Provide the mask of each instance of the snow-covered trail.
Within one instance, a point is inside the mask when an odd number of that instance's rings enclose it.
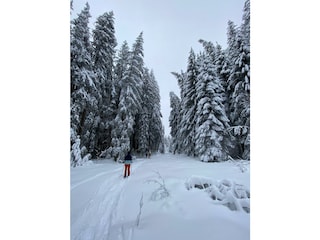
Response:
[[[192,176],[199,176],[214,179],[224,179],[232,176],[232,180],[249,187],[249,180],[248,173],[243,174],[236,165],[232,163],[206,164],[187,157],[169,154],[159,154],[147,159],[143,158],[134,160],[131,166],[131,177],[123,179],[123,165],[109,160],[105,160],[92,165],[71,169],[71,240],[119,240],[172,239],[182,239],[186,240],[203,235],[201,239],[210,239],[210,234],[215,232],[218,239],[231,239],[233,234],[237,234],[237,239],[249,239],[249,214],[233,212],[224,207],[214,205],[212,200],[201,190],[187,191],[185,185],[186,180]],[[157,173],[164,179],[166,186],[170,193],[170,197],[151,201],[150,196],[160,186],[150,181],[159,180]],[[223,216],[223,218],[213,218],[208,214],[209,208]],[[139,205],[141,200],[143,201],[142,213],[139,226],[137,226],[137,217],[140,209]],[[220,234],[208,222],[219,226]],[[227,229],[229,225],[234,233],[232,233]],[[190,232],[194,228],[196,229]]]
[[[101,161],[101,163],[81,168],[74,169],[71,173],[71,239],[108,239],[109,229],[112,224],[112,220],[115,216],[117,212],[117,205],[122,195],[123,189],[126,179],[123,179],[123,168],[122,164],[118,164],[109,160],[107,161]],[[133,175],[136,169],[144,162],[139,160],[131,170]]]

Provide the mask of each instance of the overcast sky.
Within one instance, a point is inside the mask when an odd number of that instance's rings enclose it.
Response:
[[[188,56],[192,47],[196,53],[202,50],[202,45],[197,41],[200,39],[220,43],[225,49],[227,40],[226,32],[228,19],[239,25],[241,24],[242,12],[245,0],[87,0],[73,0],[73,8],[72,17],[76,16],[84,7],[86,2],[90,4],[91,22],[90,28],[93,29],[96,18],[106,12],[113,11],[115,18],[115,26],[116,36],[118,44],[117,49],[122,45],[123,41],[128,41],[130,48],[141,31],[143,31],[144,45],[144,60],[146,65],[149,69],[153,69],[155,76],[160,88],[161,102],[161,110],[163,117],[163,124],[165,128],[165,134],[169,135],[170,132],[168,119],[170,114],[170,105],[169,92],[174,91],[176,95],[180,96],[179,90],[176,79],[171,73],[172,71],[179,72],[186,69]]]

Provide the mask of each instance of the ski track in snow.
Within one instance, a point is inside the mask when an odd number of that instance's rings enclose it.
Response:
[[[94,176],[79,182],[80,183],[75,184],[71,186],[71,191],[75,188],[83,184],[93,180],[101,176],[112,173],[117,172],[121,169],[120,168],[112,171],[108,171],[100,173]]]
[[[90,239],[109,240],[110,230],[114,222],[114,220],[117,216],[118,208],[118,204],[122,198],[124,186],[127,181],[130,181],[130,177],[126,179],[123,179],[123,167],[114,170],[101,173],[98,174],[79,182],[71,187],[71,191],[81,185],[104,175],[109,174],[108,178],[103,181],[95,194],[91,197],[89,202],[86,205],[81,215],[81,217],[76,219],[74,223],[71,223],[71,230],[72,240],[85,240]],[[125,232],[123,228],[119,228],[118,240],[125,240]],[[145,161],[138,161],[131,170],[131,173],[135,173],[136,169]],[[128,239],[131,240],[133,233],[133,228],[129,232]],[[102,212],[104,212],[103,217],[99,218]],[[76,234],[74,237],[72,233]]]

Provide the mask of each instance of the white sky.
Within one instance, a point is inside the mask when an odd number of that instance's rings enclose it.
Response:
[[[159,1],[143,0],[126,1],[122,0],[89,0],[91,19],[91,29],[93,29],[96,18],[105,12],[113,11],[115,16],[115,26],[116,36],[118,43],[117,50],[121,45],[125,39],[131,47],[133,43],[141,31],[143,31],[144,43],[144,60],[147,67],[154,70],[155,76],[160,88],[161,102],[161,110],[163,117],[163,122],[165,129],[165,134],[169,135],[170,131],[169,127],[170,103],[169,92],[173,90],[179,97],[179,90],[176,79],[171,73],[172,71],[179,72],[186,69],[188,56],[191,46],[197,53],[202,49],[202,45],[197,41],[200,39],[217,42],[226,48],[226,32],[228,20],[234,21],[237,25],[241,25],[242,11],[245,0],[163,0]],[[77,15],[84,7],[87,0],[74,0],[72,17]]]

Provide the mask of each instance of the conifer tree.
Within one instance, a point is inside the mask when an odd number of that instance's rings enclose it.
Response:
[[[148,112],[151,114],[149,128],[150,126],[150,150],[153,151],[158,151],[163,152],[164,150],[164,129],[162,123],[162,118],[160,102],[160,92],[159,87],[155,78],[153,71],[151,69],[149,76],[150,81],[149,90],[149,95],[150,103],[148,108]]]
[[[183,99],[185,95],[184,92],[184,84],[186,81],[186,79],[187,73],[182,71],[182,69],[180,74],[176,72],[171,72],[171,74],[175,76],[177,80],[179,88],[180,88],[180,98]]]
[[[143,58],[144,54],[143,53],[143,40],[142,33],[140,33],[136,40],[136,41],[133,45],[131,53],[129,58],[129,62],[128,69],[124,73],[122,81],[122,87],[120,95],[120,112],[123,110],[129,110],[128,112],[131,116],[129,117],[134,117],[138,112],[141,107],[142,98],[141,100],[143,81],[142,82],[143,74],[143,69],[144,65]],[[132,134],[132,126],[128,126],[129,130]]]
[[[214,64],[216,68],[217,77],[219,77],[221,81],[222,85],[225,90],[226,97],[225,101],[225,105],[227,114],[228,114],[228,98],[229,100],[227,89],[228,84],[228,80],[230,73],[230,64],[226,55],[226,51],[222,49],[221,45],[217,44],[216,49],[216,57],[214,63]]]
[[[187,80],[187,73],[181,70],[181,73],[171,72],[176,78],[178,82],[178,86],[180,87],[180,100],[178,97],[179,101],[179,114],[179,119],[178,124],[179,124],[177,128],[178,129],[175,135],[175,139],[173,139],[172,143],[174,144],[175,148],[174,154],[175,152],[179,153],[183,153],[184,152],[183,143],[183,131],[181,131],[183,124],[184,124],[182,120],[183,118],[183,114],[184,114],[182,102],[186,97],[185,91],[186,92],[185,88],[185,84]]]
[[[243,11],[242,23],[241,28],[241,35],[243,40],[243,44],[242,49],[240,47],[240,51],[244,54],[240,55],[242,56],[241,60],[243,60],[242,64],[244,72],[244,80],[246,87],[247,91],[246,93],[246,97],[244,101],[246,105],[246,107],[244,107],[242,112],[245,119],[245,125],[247,128],[247,132],[243,135],[244,141],[243,139],[244,151],[242,157],[242,158],[246,159],[250,159],[250,1],[246,0]]]
[[[150,92],[151,86],[149,71],[147,68],[144,68],[143,79],[143,85],[142,89],[144,93],[142,97],[142,104],[140,113],[137,116],[135,131],[135,138],[136,142],[134,144],[134,148],[138,150],[137,151],[143,155],[149,150],[150,146],[150,129],[151,117],[150,119],[152,108],[152,101]]]
[[[243,42],[240,47],[240,54],[236,61],[231,73],[230,78],[230,82],[232,82],[234,86],[233,93],[231,97],[231,109],[232,111],[230,116],[233,128],[232,129],[232,133],[236,136],[241,156],[241,158],[245,159],[249,159],[250,150],[249,148],[250,144],[249,140],[250,134],[250,66],[250,59],[249,54],[244,46]]]
[[[118,109],[120,94],[121,86],[123,85],[122,82],[124,77],[124,73],[128,70],[129,63],[130,51],[128,44],[126,41],[124,41],[119,51],[118,50],[118,55],[115,61],[115,65],[113,82],[112,97],[112,108],[116,110],[117,109]]]
[[[226,159],[225,133],[227,128],[229,127],[229,121],[226,115],[223,102],[224,98],[224,90],[220,80],[217,76],[215,68],[209,56],[203,58],[196,84],[197,112],[197,120],[196,125],[197,132],[195,138],[196,152],[201,161],[222,161]]]
[[[152,152],[160,151],[164,151],[164,146],[162,146],[164,143],[163,128],[161,119],[162,117],[160,109],[160,96],[159,89],[158,85],[156,81],[152,69],[150,72],[145,66],[144,70],[143,79],[144,85],[143,85],[142,108],[139,114],[137,114],[137,118],[134,135],[134,139],[137,141],[133,147],[143,154],[148,150]]]
[[[136,123],[136,118],[138,113],[141,109],[142,98],[143,74],[143,68],[144,64],[143,59],[143,42],[142,33],[140,33],[133,45],[131,53],[128,60],[128,67],[125,71],[121,80],[119,99],[119,103],[117,113],[115,120],[117,123],[118,127],[113,133],[112,146],[116,149],[112,154],[115,159],[122,159],[125,152],[131,149],[133,140],[132,138],[134,133],[134,126]]]
[[[230,66],[230,72],[228,80],[229,103],[229,108],[231,124],[229,131],[235,139],[235,146],[237,146],[235,153],[233,153],[237,158],[250,159],[250,84],[250,40],[246,38],[250,37],[250,6],[248,1],[246,1],[244,9],[243,22],[239,31],[233,23],[229,22],[228,41],[228,46]]]
[[[181,103],[179,97],[174,94],[174,92],[170,92],[170,104],[171,110],[169,118],[169,125],[171,129],[170,132],[171,137],[170,152],[174,153],[181,153],[179,148],[179,144],[181,140],[180,138],[179,140],[179,129],[181,118],[180,119]]]
[[[120,94],[124,84],[123,82],[124,74],[128,69],[129,63],[130,52],[129,47],[126,41],[124,41],[119,51],[118,52],[117,57],[115,61],[115,64],[112,93],[112,98],[111,102],[114,115],[111,124],[113,126],[111,130],[111,145],[106,151],[109,155],[113,157],[115,161],[120,158],[120,154],[122,150],[121,147],[122,129],[123,125],[122,122],[122,118],[120,118],[119,112]]]
[[[80,139],[78,138],[76,138],[72,146],[71,150],[70,163],[71,167],[76,167],[79,163],[83,162],[82,161],[80,146]]]
[[[211,62],[214,63],[216,58],[216,50],[217,52],[216,48],[212,42],[203,40],[204,39],[200,39],[199,42],[203,45],[205,52],[210,58]]]
[[[181,139],[183,139],[182,146],[186,154],[194,156],[195,152],[194,150],[195,148],[194,135],[195,137],[195,126],[196,100],[196,91],[195,87],[197,79],[198,71],[197,66],[195,52],[191,49],[189,56],[186,76],[186,80],[183,84],[184,94],[183,98],[181,99],[182,105],[182,110],[181,129],[180,127],[181,135]]]
[[[112,98],[113,80],[113,65],[115,52],[115,48],[117,44],[115,36],[114,19],[113,12],[107,12],[97,18],[93,32],[93,44],[94,50],[93,54],[94,64],[94,70],[95,70],[98,87],[99,97],[99,111],[97,115],[99,123],[96,129],[97,135],[95,138],[96,142],[97,140],[96,147],[99,153],[107,148],[111,145],[111,123],[114,116],[111,102]]]
[[[246,0],[244,5],[242,18],[241,31],[242,38],[244,42],[244,45],[248,48],[250,48],[250,0]]]
[[[92,48],[90,40],[89,19],[91,16],[89,12],[89,4],[87,3],[81,13],[70,23],[72,24],[71,31],[71,105],[71,127],[75,133],[79,136],[83,145],[88,147],[89,146],[93,136],[90,134],[94,119],[91,113],[97,105],[97,102],[95,76],[93,69],[92,55]]]
[[[236,25],[232,21],[228,21],[227,34],[227,45],[228,43],[227,53],[230,63],[232,64],[234,60],[239,54],[239,48],[238,44],[239,40],[239,30]]]

